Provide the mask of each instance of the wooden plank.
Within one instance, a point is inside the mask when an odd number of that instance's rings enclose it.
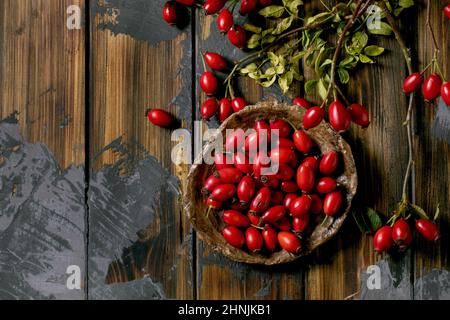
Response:
[[[304,268],[301,264],[296,263],[285,266],[270,267],[254,266],[233,262],[205,248],[203,243],[199,242],[197,248],[197,299],[235,299],[239,300],[258,299],[304,299],[304,282],[303,278]],[[205,17],[203,13],[198,13],[196,27],[197,41],[197,59],[196,98],[196,119],[201,119],[198,108],[200,104],[206,97],[202,94],[198,84],[199,77],[203,70],[203,65],[201,61],[201,53],[207,51],[219,52],[230,60],[234,60],[243,53],[231,45],[226,37],[218,32],[214,17]],[[244,79],[240,83],[240,91],[249,103],[255,103],[274,94],[278,97],[282,96],[274,92],[263,91],[253,80]],[[213,121],[208,124],[211,128],[217,126],[217,122]]]
[[[449,203],[450,191],[448,184],[450,177],[450,148],[448,143],[438,139],[432,131],[438,111],[438,106],[434,104],[424,103],[421,95],[416,101],[416,130],[415,134],[416,186],[416,203],[427,211],[430,215],[434,214],[437,205],[440,204],[441,219],[439,224],[441,229],[442,238],[437,245],[427,243],[418,236],[417,240],[418,245],[415,257],[415,267],[414,278],[420,285],[415,288],[415,299],[437,299],[446,290],[438,284],[444,285],[443,279],[437,282],[435,278],[427,278],[429,273],[435,268],[441,269],[449,267],[449,240],[448,235],[450,231],[449,227],[450,207]],[[450,23],[441,10],[449,1],[442,0],[432,2],[430,21],[435,33],[440,49],[438,57],[444,75],[449,81],[450,73],[450,66],[447,60],[450,54]],[[424,6],[418,14],[413,33],[417,34],[416,43],[417,60],[422,69],[433,57],[432,38],[426,27],[427,13]]]
[[[407,162],[407,136],[402,127],[407,103],[401,89],[401,84],[405,74],[404,64],[397,61],[405,61],[395,40],[391,38],[380,38],[376,43],[387,49],[387,53],[377,59],[377,64],[362,68],[354,73],[351,78],[347,96],[354,101],[365,104],[370,111],[372,123],[369,128],[362,130],[354,126],[344,137],[351,145],[358,171],[358,192],[353,203],[353,208],[363,208],[368,205],[385,214],[392,210],[401,197],[402,191],[402,180]],[[358,298],[365,284],[361,282],[361,274],[366,271],[367,267],[374,264],[381,259],[388,259],[392,272],[396,274],[397,280],[409,282],[410,267],[408,254],[403,257],[392,259],[384,255],[378,255],[373,251],[372,238],[362,235],[350,215],[338,237],[319,249],[306,276],[307,300]],[[391,294],[396,297],[407,299],[413,292],[407,284],[405,289],[400,288],[386,294],[385,298]],[[306,74],[312,75],[311,71],[305,70]]]
[[[145,116],[148,108],[164,108],[179,118],[183,128],[191,128],[191,93],[190,89],[191,63],[189,57],[191,50],[191,36],[189,27],[182,32],[165,24],[160,15],[163,1],[134,1],[128,4],[121,1],[92,1],[91,6],[92,19],[91,66],[92,85],[91,98],[91,144],[92,170],[89,209],[90,239],[89,246],[89,272],[91,277],[89,297],[93,299],[120,298],[180,298],[189,299],[193,297],[190,229],[179,202],[178,178],[182,181],[187,174],[187,166],[175,166],[171,159],[171,131],[151,126]],[[122,283],[108,286],[104,283]]]
[[[0,124],[0,241],[0,299],[84,299],[86,287],[71,291],[66,285],[68,266],[79,266],[82,283],[85,278],[85,187],[84,174],[85,70],[85,28],[68,30],[66,22],[69,17],[66,10],[73,5],[81,26],[85,0],[6,0],[0,2],[0,120],[14,113],[19,113]]]

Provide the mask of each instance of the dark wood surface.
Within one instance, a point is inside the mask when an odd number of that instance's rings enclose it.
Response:
[[[397,287],[388,290],[392,298],[422,298],[424,293],[414,288],[414,282],[429,274],[433,268],[449,269],[449,206],[450,154],[449,145],[435,138],[431,132],[437,110],[417,99],[414,121],[414,141],[416,165],[410,193],[417,203],[431,213],[440,202],[443,239],[434,247],[421,241],[404,255],[397,257],[376,254],[372,247],[372,237],[360,233],[350,217],[338,237],[310,256],[296,263],[273,267],[250,266],[233,262],[209,250],[196,237],[184,214],[179,192],[167,191],[170,179],[178,180],[181,191],[189,187],[184,184],[189,169],[187,165],[174,165],[171,160],[171,132],[151,126],[145,116],[147,108],[163,108],[177,116],[183,128],[193,133],[194,121],[200,119],[198,106],[205,99],[198,87],[198,77],[202,70],[201,51],[218,51],[231,58],[239,56],[240,52],[232,48],[218,32],[213,17],[206,17],[197,10],[186,25],[179,29],[168,27],[159,16],[163,1],[75,0],[2,0],[0,4],[0,120],[16,112],[23,139],[31,144],[43,142],[63,169],[72,165],[83,166],[90,189],[81,195],[86,198],[84,247],[74,248],[75,253],[86,254],[86,272],[89,276],[83,289],[88,298],[278,299],[340,299],[360,297],[362,277],[368,266],[387,260]],[[407,162],[407,137],[403,123],[408,103],[400,88],[407,71],[401,51],[394,38],[381,38],[376,42],[388,50],[374,65],[360,70],[352,76],[349,94],[355,101],[364,102],[370,109],[373,124],[366,130],[354,128],[343,136],[352,146],[359,174],[359,188],[354,208],[367,204],[386,215],[401,197],[402,181]],[[432,57],[431,39],[425,28],[426,16],[425,1],[420,0],[418,7],[407,11],[402,29],[412,50],[414,65],[423,67]],[[440,0],[433,4],[431,21],[441,47],[440,59],[449,57],[450,24],[440,10],[448,1]],[[240,89],[251,103],[267,98],[286,99],[276,90],[263,90],[252,81],[246,80],[240,82]],[[81,30],[69,30],[65,27],[67,6],[79,4],[88,19]],[[443,60],[444,74],[450,75],[450,65]],[[144,176],[147,169],[156,176]],[[208,125],[215,128],[218,122],[212,121]],[[294,92],[301,94],[300,85]],[[0,254],[7,249],[0,247]]]

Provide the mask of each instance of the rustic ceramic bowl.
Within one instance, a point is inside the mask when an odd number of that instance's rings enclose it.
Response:
[[[282,251],[276,252],[268,256],[255,253],[251,253],[232,247],[226,242],[221,233],[223,224],[218,214],[211,214],[207,217],[208,208],[205,204],[205,197],[201,191],[203,183],[207,177],[213,173],[214,169],[212,165],[201,164],[192,166],[187,179],[188,190],[184,196],[184,201],[187,214],[200,239],[222,254],[235,261],[253,264],[273,265],[290,262],[306,255],[335,236],[341,227],[349,212],[352,200],[356,192],[357,186],[357,174],[353,156],[349,146],[327,123],[323,123],[317,127],[308,131],[310,136],[319,148],[323,154],[334,150],[339,152],[344,163],[342,173],[337,179],[341,187],[346,194],[346,200],[338,217],[330,218],[322,225],[323,216],[319,216],[314,229],[303,242],[302,249],[298,256]],[[266,101],[246,108],[238,113],[233,114],[220,126],[219,130],[224,137],[226,129],[245,129],[252,128],[255,121],[261,119],[271,120],[278,118],[286,118],[295,125],[301,127],[304,110],[296,106],[291,106],[273,101]],[[210,154],[214,147],[214,142],[218,136],[212,136],[196,163],[202,162],[203,155]]]

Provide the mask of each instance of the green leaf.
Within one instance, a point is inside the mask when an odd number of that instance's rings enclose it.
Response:
[[[266,88],[267,88],[273,85],[275,82],[277,78],[277,77],[275,74],[270,80],[266,81],[260,83],[260,85]]]
[[[283,4],[287,7],[289,11],[295,14],[299,13],[298,12],[298,6],[302,5],[303,3],[303,1],[299,0],[283,0]]]
[[[293,56],[291,58],[291,63],[295,63],[297,62],[305,56],[306,52],[304,51],[298,51],[300,52],[295,52]]]
[[[365,55],[370,56],[378,56],[382,54],[385,50],[383,47],[381,47],[374,45],[369,45],[371,46],[367,46],[364,50]]]
[[[320,79],[318,83],[317,82],[317,87],[318,93],[323,100],[325,100],[328,92],[323,79]]]
[[[278,83],[284,94],[288,92],[289,88],[293,81],[293,73],[290,71],[287,72],[287,73],[279,77],[278,82]]]
[[[252,49],[257,48],[260,44],[261,36],[259,34],[255,34],[251,36],[247,43],[247,47],[250,49]]]
[[[260,75],[259,71],[254,71],[256,72],[252,72],[248,73],[248,77],[252,78],[250,79],[259,80],[261,77],[261,73]]]
[[[314,16],[310,17],[306,20],[306,24],[304,25],[310,25],[317,22],[322,21],[326,19],[332,15],[332,13],[328,12],[322,12]]]
[[[268,52],[267,55],[268,59],[270,60],[271,64],[275,66],[279,64],[280,60],[279,62],[279,56],[277,55],[273,52]]]
[[[279,18],[284,14],[285,10],[284,6],[273,5],[271,6],[266,7],[259,11],[259,14],[267,18],[271,17],[275,18]]]
[[[420,207],[414,204],[411,204],[411,207],[416,214],[420,216],[418,217],[429,220],[429,218],[425,211]]]
[[[268,44],[273,43],[276,39],[276,37],[272,35],[269,35],[265,36],[262,40],[262,44]]]
[[[244,24],[243,28],[247,31],[254,33],[258,33],[258,34],[262,32],[262,28],[256,26],[251,24]]]
[[[274,35],[278,35],[289,29],[292,24],[294,20],[294,16],[290,16],[290,17],[283,19],[282,20],[277,22],[277,25],[274,31],[273,32]]]
[[[351,46],[355,52],[359,53],[362,52],[363,48],[367,45],[368,41],[368,35],[364,32],[359,31],[354,34],[352,38],[352,44]]]
[[[348,83],[350,79],[350,75],[349,75],[348,71],[342,68],[339,68],[338,71],[339,78],[341,83],[343,84],[347,84]]]
[[[240,70],[241,74],[248,74],[248,73],[256,71],[258,68],[257,64],[256,63],[252,63],[248,65]]]
[[[304,87],[305,89],[305,93],[309,95],[311,95],[316,87],[318,82],[318,80],[310,80],[306,82]]]
[[[436,208],[435,215],[434,213],[433,221],[437,221],[438,217],[439,219],[440,211],[440,204],[438,204]]]
[[[351,69],[355,67],[357,63],[357,62],[354,56],[350,55],[349,55],[340,62],[339,67],[342,68]]]
[[[359,57],[359,58],[362,63],[367,63],[372,64],[375,62],[372,59],[367,56],[363,54],[362,53]]]
[[[414,0],[399,0],[399,1],[398,5],[403,8],[410,8],[408,7],[414,6]]]
[[[370,224],[370,228],[371,228],[373,232],[375,232],[383,226],[382,220],[378,213],[373,209],[368,207],[366,210],[365,214],[367,217]]]
[[[368,22],[367,27],[369,33],[376,35],[383,35],[387,36],[391,35],[393,31],[389,24],[386,23],[382,21],[378,21],[374,20],[369,24]]]

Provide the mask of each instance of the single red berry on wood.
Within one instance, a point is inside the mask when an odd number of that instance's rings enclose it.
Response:
[[[449,3],[446,7],[445,6],[443,10],[444,12],[444,13],[449,20],[450,18],[450,4]]]
[[[229,227],[224,228],[222,232],[222,234],[225,239],[228,243],[234,247],[239,248],[239,249],[243,247],[245,243],[245,238],[243,233],[238,228],[231,226],[227,226]]]
[[[352,121],[356,124],[364,128],[368,127],[370,124],[369,112],[366,108],[359,104],[351,104],[349,108]]]
[[[173,25],[177,23],[177,5],[175,1],[168,1],[163,7],[163,18],[168,24]]]
[[[445,82],[441,87],[441,96],[443,100],[446,104],[448,106],[450,106],[450,82]]]
[[[414,92],[418,90],[422,84],[424,79],[423,78],[421,74],[422,73],[416,72],[408,76],[405,80],[403,84],[403,89],[404,93],[409,94]]]
[[[168,113],[165,111],[161,109],[150,109],[148,112],[148,117],[150,122],[155,125],[160,127],[167,128],[171,127],[174,123],[175,121],[173,117]]]
[[[409,225],[405,219],[402,218],[397,220],[394,224],[392,228],[392,238],[394,242],[401,252],[407,249],[411,244],[413,240],[413,236]]]
[[[240,49],[242,49],[245,47],[247,39],[246,33],[244,28],[240,26],[236,25],[230,28],[228,32],[228,38],[231,43],[235,46]]]
[[[219,14],[217,18],[217,22],[219,31],[223,33],[227,33],[233,25],[234,21],[232,13],[226,8],[224,8]]]
[[[442,84],[442,80],[440,76],[436,73],[432,73],[434,74],[429,75],[424,82],[422,89],[422,92],[424,97],[426,101],[431,101],[435,99],[439,96],[441,89]]]
[[[384,226],[378,230],[375,234],[373,240],[374,249],[378,252],[383,252],[389,250],[393,245],[392,232],[392,228],[389,226]]]
[[[416,222],[416,228],[418,231],[426,240],[431,242],[436,241],[439,239],[440,235],[439,229],[435,223],[429,220],[425,219],[418,219]]]
[[[226,2],[226,0],[207,0],[204,5],[203,7],[208,15],[216,14],[217,13],[225,6]]]
[[[241,0],[241,4],[239,12],[242,15],[244,15],[254,11],[258,3],[258,0]]]
[[[278,235],[278,241],[281,247],[281,248],[290,253],[297,254],[300,252],[301,248],[301,242],[297,235],[293,233],[285,231],[281,231]]]
[[[204,58],[205,62],[211,69],[216,70],[223,70],[227,68],[227,63],[225,59],[219,54],[214,52],[207,52],[204,54]]]
[[[202,75],[200,79],[200,85],[202,89],[205,93],[206,94],[210,96],[215,94],[217,90],[218,86],[218,81],[216,77],[212,72],[206,71],[202,74]]]
[[[325,113],[323,109],[317,106],[316,106],[307,110],[307,111],[304,116],[303,121],[303,126],[306,130],[311,129],[318,126],[323,120],[325,116]]]
[[[303,108],[307,110],[311,108],[312,107],[309,102],[305,99],[300,97],[297,97],[293,99],[293,104]]]
[[[232,108],[234,112],[238,112],[244,109],[247,105],[247,103],[244,98],[240,97],[237,97],[232,100]]]
[[[201,115],[204,120],[208,120],[214,116],[217,112],[219,106],[217,100],[214,98],[209,98],[211,99],[207,99],[203,104],[200,111]]]
[[[341,102],[336,100],[337,101],[332,102],[329,107],[329,121],[331,126],[339,133],[347,131],[349,128],[351,123],[351,119],[350,112]]]

